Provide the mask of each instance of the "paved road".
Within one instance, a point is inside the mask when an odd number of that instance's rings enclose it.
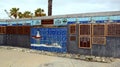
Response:
[[[119,59],[114,62],[110,63],[106,63],[94,62],[90,62],[79,60],[64,58],[49,56],[37,54],[29,53],[22,52],[14,50],[0,49],[0,67],[120,67],[120,61]]]

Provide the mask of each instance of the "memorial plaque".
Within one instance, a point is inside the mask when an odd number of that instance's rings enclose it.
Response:
[[[89,37],[80,37],[79,40],[79,48],[91,48],[91,38]]]
[[[92,36],[105,36],[106,31],[105,24],[93,24],[92,27]]]
[[[106,37],[92,37],[92,44],[96,44],[105,45],[106,43]]]
[[[69,27],[69,34],[76,34],[76,24],[71,24]]]
[[[45,20],[41,20],[41,24],[44,25],[50,24],[54,24],[54,23],[53,19],[43,19]]]
[[[107,24],[107,32],[108,30],[107,35],[110,36],[120,36],[120,23],[116,23],[112,24]]]
[[[91,34],[91,25],[89,24],[80,24],[79,27],[79,35],[86,35],[90,36]]]
[[[76,41],[76,36],[70,36],[70,41]]]

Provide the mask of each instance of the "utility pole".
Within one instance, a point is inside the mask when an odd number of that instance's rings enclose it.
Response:
[[[48,16],[51,16],[52,14],[52,0],[48,0]]]

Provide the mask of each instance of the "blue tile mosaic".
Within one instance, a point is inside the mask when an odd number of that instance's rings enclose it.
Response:
[[[67,28],[32,28],[31,31],[31,44],[34,44],[30,46],[32,47],[30,48],[34,49],[47,51],[54,52],[66,52],[67,50],[66,46],[67,44]],[[37,36],[37,31],[39,31],[39,35],[42,37],[39,39],[32,38],[32,36]]]

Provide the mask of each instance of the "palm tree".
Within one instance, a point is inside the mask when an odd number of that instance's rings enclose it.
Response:
[[[35,11],[35,17],[46,16],[46,14],[45,14],[43,9],[39,8],[38,7]]]
[[[42,13],[41,16],[46,16],[46,14],[44,13]]]
[[[32,13],[30,11],[26,11],[23,13],[23,17],[26,18],[31,18],[32,17]]]
[[[11,9],[10,10],[10,15],[14,17],[16,19],[18,15],[19,8],[13,8]]]
[[[18,16],[19,18],[23,18],[23,16],[22,12],[18,12]]]
[[[52,14],[52,0],[48,0],[48,16],[51,16]]]

